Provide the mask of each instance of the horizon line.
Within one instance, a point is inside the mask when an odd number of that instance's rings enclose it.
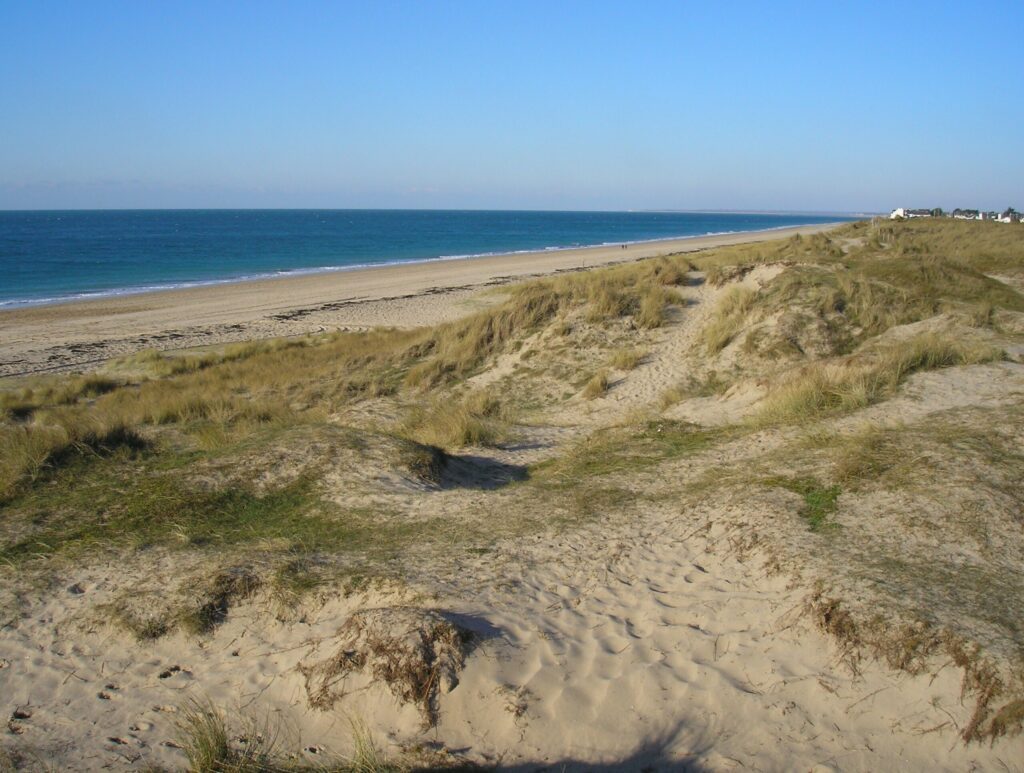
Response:
[[[222,207],[67,207],[45,208],[37,207],[0,209],[2,213],[25,212],[138,212],[259,211],[312,211],[335,212],[340,211],[393,212],[507,212],[598,213],[633,214],[649,213],[678,214],[739,214],[762,215],[803,215],[852,217],[882,215],[888,213],[883,211],[803,210],[739,209],[704,208],[692,209],[657,208],[605,209],[505,208],[469,207],[247,207]]]

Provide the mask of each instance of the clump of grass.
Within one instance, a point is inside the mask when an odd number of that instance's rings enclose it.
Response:
[[[609,375],[607,370],[602,369],[589,380],[587,382],[582,392],[583,399],[592,400],[605,395],[610,387]]]
[[[168,634],[176,627],[175,614],[169,609],[157,603],[147,605],[143,608],[135,604],[130,605],[121,600],[96,606],[97,615],[130,634],[140,643],[151,642]]]
[[[651,288],[644,293],[641,299],[639,309],[635,315],[636,324],[643,329],[653,329],[663,326],[665,319],[665,308],[676,299],[671,292],[658,285]]]
[[[757,291],[738,285],[726,291],[717,305],[711,319],[702,332],[703,341],[708,352],[714,354],[724,349],[740,330],[757,297]]]
[[[667,389],[660,395],[659,406],[663,411],[689,398],[714,396],[723,394],[732,386],[733,382],[728,376],[720,373],[716,370],[710,370],[700,378],[691,377],[685,381]]]
[[[124,382],[98,374],[88,374],[57,379],[52,377],[34,379],[19,388],[0,391],[0,417],[12,420],[25,420],[40,408],[69,405],[84,399],[94,398],[118,389]]]
[[[444,469],[448,461],[448,455],[440,448],[410,441],[401,455],[401,460],[404,465],[416,478],[427,483],[437,484],[441,482]]]
[[[869,425],[849,436],[830,436],[825,443],[832,461],[832,474],[836,480],[847,485],[856,486],[866,481],[875,481],[895,468],[914,461],[906,458],[906,450],[894,441],[893,434],[900,431]]]
[[[249,744],[243,749],[235,749],[229,742],[229,735],[222,715],[211,704],[193,703],[179,713],[178,741],[186,756],[190,770],[203,773],[221,770],[243,771],[247,768],[259,768],[267,761],[261,744]]]
[[[644,349],[631,349],[623,348],[616,351],[613,355],[610,361],[610,366],[615,369],[625,371],[629,371],[635,369],[643,360],[647,353]]]
[[[949,334],[925,333],[905,341],[893,344],[876,353],[834,361],[815,363],[799,369],[766,397],[755,419],[758,424],[784,423],[810,420],[828,413],[849,411],[864,407],[892,393],[906,377],[916,371],[995,361],[1004,358],[1002,350],[988,345],[955,338]]]
[[[431,387],[444,381],[466,377],[488,357],[500,351],[515,338],[555,318],[572,300],[571,293],[562,292],[562,286],[550,280],[525,285],[513,290],[510,298],[498,308],[473,315],[463,320],[439,326],[412,353],[423,358],[409,369],[405,379],[407,386]]]
[[[688,398],[691,394],[681,385],[676,385],[667,389],[660,395],[658,404],[661,411],[665,411],[677,404]]]
[[[135,430],[116,418],[94,412],[88,413],[61,411],[53,411],[28,425],[0,425],[0,501],[13,496],[24,479],[32,480],[43,472],[57,469],[83,454],[108,455],[123,450],[133,454],[148,448],[148,442]]]
[[[751,265],[746,265],[742,264],[738,265],[716,264],[709,267],[705,273],[705,281],[710,285],[716,287],[721,287],[729,282],[741,279],[754,267]]]
[[[515,341],[545,325],[553,324],[555,334],[566,334],[569,329],[563,315],[578,309],[586,321],[599,325],[634,314],[639,327],[656,327],[663,323],[664,307],[676,297],[666,287],[683,280],[689,265],[683,261],[664,258],[551,279],[539,280],[512,288],[508,300],[496,308],[436,328],[410,352],[419,361],[412,364],[405,377],[406,386],[425,388],[469,377],[490,357],[511,347]]]
[[[803,505],[800,511],[800,516],[806,520],[811,531],[821,531],[835,525],[828,522],[828,518],[837,508],[837,501],[842,492],[840,487],[836,485],[826,486],[813,477],[795,478],[776,477],[764,480],[765,485],[780,487],[800,495],[803,499]]]
[[[587,304],[585,317],[588,322],[597,323],[625,316],[632,313],[636,308],[636,298],[629,293],[611,283],[594,283],[591,287]]]
[[[351,719],[352,755],[344,762],[329,761],[314,765],[293,762],[289,758],[295,756],[280,749],[281,744],[279,732],[267,723],[261,725],[250,721],[237,736],[229,731],[223,713],[207,700],[193,700],[178,712],[177,741],[187,757],[189,773],[398,773],[409,770],[408,766],[391,762],[377,747],[364,723],[356,719]]]
[[[508,436],[513,416],[512,411],[491,392],[480,390],[469,394],[460,401],[436,399],[424,407],[416,407],[401,425],[401,435],[424,445],[452,450],[469,445],[492,445],[502,441]]]

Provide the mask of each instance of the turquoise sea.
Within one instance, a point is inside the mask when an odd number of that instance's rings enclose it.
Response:
[[[0,308],[309,272],[343,270],[362,266],[598,245],[766,229],[851,219],[833,215],[647,212],[458,211],[411,210],[106,210],[102,211],[0,211]]]

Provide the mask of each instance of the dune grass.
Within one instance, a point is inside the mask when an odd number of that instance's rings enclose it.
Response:
[[[647,350],[636,348],[620,348],[613,353],[609,363],[610,367],[622,371],[631,371],[641,364],[648,353]]]
[[[0,391],[0,416],[10,420],[22,420],[28,418],[37,409],[43,406],[59,406],[75,403],[82,399],[93,398],[116,389],[124,382],[110,377],[98,374],[85,374],[58,379],[41,377],[29,379],[23,386],[7,391]]]
[[[604,396],[608,391],[610,387],[609,373],[605,368],[599,371],[587,381],[581,394],[584,399],[591,400]]]
[[[259,546],[283,553],[312,546],[327,553],[385,558],[430,532],[430,524],[393,519],[385,508],[342,507],[322,498],[315,481],[315,473],[261,489],[240,480],[221,486],[199,486],[185,475],[201,457],[197,452],[172,454],[167,452],[134,458],[123,455],[111,458],[79,457],[49,475],[45,486],[36,486],[9,499],[0,515],[0,564],[17,565],[51,559],[74,559],[95,554],[113,555],[128,550],[159,548],[169,549],[220,550]],[[274,442],[273,434],[262,442]]]
[[[757,297],[757,291],[746,287],[736,286],[728,289],[718,302],[710,320],[705,327],[702,333],[704,343],[708,352],[713,354],[720,351],[731,342],[742,327],[747,315],[752,308]]]
[[[740,430],[730,428],[716,429],[702,428],[687,422],[648,418],[640,418],[630,424],[597,432],[570,447],[560,456],[540,463],[531,468],[531,476],[540,487],[577,486],[588,480],[614,474],[633,472],[651,467],[665,461],[692,455],[735,436]]]
[[[514,412],[499,400],[495,394],[486,390],[478,390],[470,393],[460,400],[439,397],[424,406],[414,406],[399,429],[402,435],[420,443],[449,450],[454,450],[471,445],[486,446],[496,444],[508,438],[514,418]]]
[[[235,732],[230,732],[222,712],[207,701],[193,701],[179,711],[177,739],[187,758],[189,773],[395,773],[410,770],[410,766],[393,763],[377,748],[368,730],[358,721],[351,721],[352,756],[346,760],[321,762],[316,765],[293,762],[285,754],[279,731],[267,723],[248,722],[245,727]]]
[[[744,245],[715,251],[692,259],[705,274],[709,284],[720,285],[740,278],[755,265],[771,262],[788,266],[769,282],[743,314],[730,315],[726,305],[707,327],[706,342],[710,354],[720,350],[733,338],[738,327],[780,314],[791,318],[798,330],[811,318],[824,322],[832,354],[846,354],[864,341],[896,325],[920,321],[939,313],[957,313],[976,325],[991,326],[999,310],[1024,312],[1024,295],[987,274],[1002,272],[1011,276],[1024,277],[1020,262],[1019,234],[994,223],[967,223],[936,220],[930,223],[852,223],[827,233],[772,244]]]
[[[423,358],[410,368],[404,382],[407,386],[425,389],[466,378],[476,372],[488,358],[506,349],[510,343],[543,326],[551,324],[564,325],[564,315],[571,310],[582,309],[584,319],[592,325],[632,316],[639,328],[654,328],[663,324],[665,307],[678,299],[666,286],[684,281],[689,264],[681,259],[660,258],[586,273],[540,280],[512,288],[509,299],[499,306],[458,321],[437,327],[418,349]]]
[[[795,423],[813,420],[827,414],[845,412],[864,407],[892,394],[905,378],[917,371],[996,361],[1005,357],[1002,350],[987,344],[963,340],[948,334],[925,333],[901,342],[890,344],[878,351],[807,365],[786,376],[781,383],[771,390],[753,420],[756,425]]]

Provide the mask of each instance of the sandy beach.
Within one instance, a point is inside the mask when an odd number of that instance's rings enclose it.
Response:
[[[480,289],[522,279],[662,255],[699,251],[724,246],[819,232],[833,228],[834,223],[781,229],[610,246],[425,262],[215,285],[0,311],[0,376],[85,369],[111,358],[150,348],[167,350],[342,329],[357,329],[376,326],[411,327],[434,324],[461,316],[473,308]]]

